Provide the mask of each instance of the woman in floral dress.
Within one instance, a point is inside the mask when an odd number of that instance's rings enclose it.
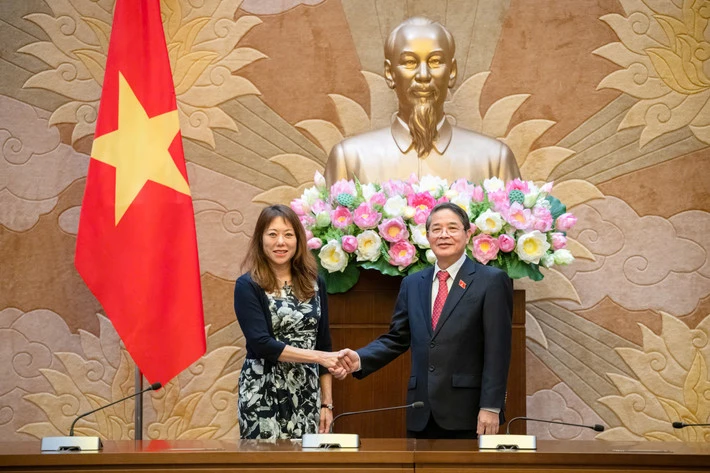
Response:
[[[324,281],[318,277],[316,260],[307,248],[305,232],[295,212],[283,204],[265,207],[259,216],[242,269],[248,271],[236,281],[234,297],[235,312],[246,341],[247,354],[239,379],[238,419],[242,439],[257,439],[301,438],[304,433],[327,432],[332,421],[332,376],[327,369],[338,365],[337,354],[331,353],[326,290]]]

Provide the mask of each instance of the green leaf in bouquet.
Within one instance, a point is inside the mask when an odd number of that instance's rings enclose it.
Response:
[[[527,277],[534,281],[538,281],[542,280],[544,276],[540,271],[538,265],[534,264],[528,264],[520,260],[511,258],[507,262],[507,274],[513,279],[520,279],[524,277]]]
[[[567,211],[566,207],[560,200],[553,196],[549,195],[545,198],[550,204],[550,210],[553,220],[556,220],[559,216],[563,214]]]
[[[320,237],[327,242],[333,240],[340,241],[343,235],[343,231],[334,227],[330,226],[326,230]]]
[[[472,222],[481,214],[492,207],[490,203],[487,199],[481,202],[470,201],[472,202],[469,205],[469,210],[470,210],[469,214]]]
[[[349,290],[358,282],[360,274],[359,270],[354,262],[350,262],[342,272],[337,271],[332,273],[322,267],[319,260],[317,258],[319,273],[324,279],[326,284],[327,292],[330,294],[343,293]]]
[[[395,265],[394,267],[388,263],[389,257],[386,258],[382,257],[375,262],[367,261],[360,263],[360,266],[365,269],[373,269],[378,271],[385,275],[396,276],[401,276],[402,274]]]

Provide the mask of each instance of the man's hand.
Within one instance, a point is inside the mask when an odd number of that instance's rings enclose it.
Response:
[[[497,434],[499,429],[499,414],[489,411],[481,409],[478,416],[477,430],[477,434],[480,435],[487,434],[485,435]]]
[[[330,372],[336,379],[341,380],[345,378],[349,374],[360,369],[360,359],[356,352],[348,348],[338,351],[338,356],[339,366],[329,369]]]
[[[318,363],[329,370],[335,368],[340,367],[341,363],[338,356],[340,354],[337,352],[318,352]]]

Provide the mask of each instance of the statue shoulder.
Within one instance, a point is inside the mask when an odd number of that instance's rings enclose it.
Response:
[[[386,140],[392,140],[392,136],[390,127],[382,128],[368,131],[347,138],[343,140],[336,146],[346,151],[353,148],[357,149],[363,146],[371,147],[373,143],[382,142]]]
[[[476,156],[480,159],[486,159],[490,164],[489,169],[492,169],[494,175],[504,180],[509,180],[520,177],[520,171],[515,156],[509,147],[504,143],[498,139],[470,130],[458,127],[453,127],[452,136],[452,144],[456,155],[464,150],[467,155],[474,151]]]
[[[350,179],[356,176],[363,182],[368,181],[363,171],[375,172],[374,167],[382,161],[381,157],[388,154],[388,150],[396,149],[390,128],[383,128],[365,132],[342,140],[331,149],[325,168],[325,181],[331,184],[341,179]]]

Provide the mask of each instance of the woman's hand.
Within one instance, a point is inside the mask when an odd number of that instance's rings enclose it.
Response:
[[[319,352],[318,363],[327,369],[334,369],[338,368],[342,365],[338,356],[338,352]]]
[[[332,410],[326,407],[321,407],[320,412],[320,418],[319,433],[328,433],[333,420],[333,414]]]

